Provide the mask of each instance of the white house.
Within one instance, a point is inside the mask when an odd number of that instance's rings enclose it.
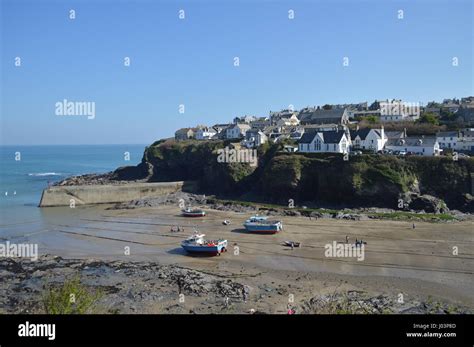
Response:
[[[259,146],[267,142],[268,142],[268,138],[261,130],[257,129],[251,129],[246,132],[245,137],[245,138],[242,142],[242,144],[248,148],[254,148]]]
[[[460,131],[460,135],[458,144],[457,148],[458,150],[474,152],[474,128],[467,128]]]
[[[226,138],[229,139],[238,139],[244,137],[247,131],[251,129],[251,127],[247,124],[235,124],[226,129]]]
[[[285,117],[281,117],[276,123],[277,126],[295,126],[299,125],[300,122],[298,118],[295,113],[290,116]]]
[[[323,153],[327,152],[336,153],[347,153],[349,149],[350,145],[350,140],[347,135],[345,131],[339,130],[332,130],[328,131],[313,131],[305,132],[301,138],[298,143],[298,152],[315,153]]]
[[[217,134],[217,131],[215,129],[207,127],[200,127],[195,133],[195,138],[198,140],[208,140],[210,139]]]
[[[460,140],[458,131],[448,131],[446,132],[440,132],[436,134],[436,138],[439,144],[440,148],[445,149],[451,149],[455,150],[458,149],[458,145]]]
[[[393,139],[389,139],[385,145],[386,149],[394,151],[403,151],[407,153],[409,152],[425,156],[436,156],[440,154],[440,149],[438,141],[435,137],[404,137],[406,138]]]
[[[387,137],[384,132],[383,126],[381,129],[371,129],[367,128],[350,131],[351,143],[353,148],[362,149],[366,149],[375,151],[379,151],[383,149],[387,141]]]

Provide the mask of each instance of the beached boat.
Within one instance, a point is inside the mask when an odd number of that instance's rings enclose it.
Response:
[[[183,210],[182,211],[182,215],[186,217],[202,217],[206,215],[205,211],[199,209],[195,209],[187,208]]]
[[[193,235],[184,240],[181,244],[183,248],[188,252],[193,253],[207,254],[214,255],[219,255],[227,250],[227,240],[222,239],[216,240],[208,240],[204,239],[205,234],[193,234]]]
[[[268,217],[255,215],[251,217],[243,224],[246,230],[253,233],[258,233],[273,234],[283,229],[282,221],[276,221],[268,220]]]

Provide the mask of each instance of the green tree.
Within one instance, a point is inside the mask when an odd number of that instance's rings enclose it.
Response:
[[[439,120],[438,116],[432,113],[426,113],[422,114],[419,120],[419,123],[426,123],[435,125],[439,125]]]

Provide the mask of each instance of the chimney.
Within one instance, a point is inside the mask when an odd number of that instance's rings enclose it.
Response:
[[[404,137],[407,137],[407,130],[408,129],[404,128]]]
[[[360,130],[359,129],[359,125],[357,123],[356,127],[356,131]]]
[[[381,129],[381,137],[382,141],[383,141],[385,137],[384,131],[384,127],[382,124]]]

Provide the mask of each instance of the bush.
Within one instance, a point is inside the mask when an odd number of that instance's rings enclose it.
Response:
[[[43,299],[44,310],[48,314],[80,314],[95,313],[97,301],[103,296],[102,290],[98,290],[91,292],[80,282],[80,278],[77,276],[72,279],[67,280],[60,286],[51,286],[47,289]]]

